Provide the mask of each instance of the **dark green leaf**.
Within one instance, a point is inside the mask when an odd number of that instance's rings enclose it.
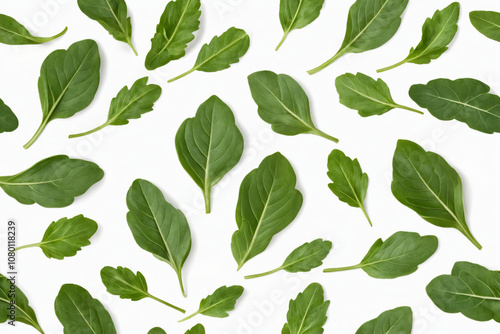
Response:
[[[3,14],[0,14],[0,43],[11,45],[41,44],[55,39],[65,34],[68,28],[66,28],[60,33],[52,37],[38,37],[34,36],[22,25],[13,18]]]
[[[167,334],[164,330],[158,327],[154,327],[156,328],[152,328],[148,333],[149,334]]]
[[[356,334],[411,334],[413,325],[413,314],[410,307],[400,307],[383,312],[378,317],[363,324],[356,332]]]
[[[473,11],[469,14],[472,25],[481,33],[487,37],[496,41],[500,41],[500,13],[492,11]]]
[[[205,329],[203,325],[201,324],[197,324],[191,329],[185,332],[187,333],[184,334],[205,334]]]
[[[18,119],[16,116],[8,106],[0,99],[0,133],[7,132],[11,132],[17,129],[18,125]]]

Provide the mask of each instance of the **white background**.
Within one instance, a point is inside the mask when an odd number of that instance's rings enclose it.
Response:
[[[65,0],[4,1],[1,11],[22,21],[37,35],[54,35],[68,25],[69,31],[61,38],[41,46],[0,46],[0,97],[18,116],[21,124],[16,132],[0,135],[0,175],[12,175],[51,155],[64,154],[97,162],[106,173],[104,179],[68,208],[54,209],[22,205],[0,191],[0,247],[5,247],[6,221],[13,218],[18,224],[18,245],[40,241],[50,221],[82,214],[99,222],[99,229],[90,246],[65,261],[48,260],[39,249],[26,249],[18,253],[19,286],[27,295],[46,333],[63,333],[52,305],[62,283],[80,284],[109,309],[119,333],[146,333],[151,327],[162,326],[169,334],[182,333],[201,321],[209,334],[281,333],[290,300],[312,282],[321,282],[331,303],[325,333],[354,333],[360,325],[386,310],[403,305],[412,306],[415,319],[413,333],[498,333],[499,324],[475,322],[459,314],[446,314],[436,309],[424,291],[431,278],[449,273],[455,261],[471,261],[493,269],[500,269],[499,179],[499,137],[475,131],[460,123],[439,121],[427,113],[422,116],[398,109],[379,117],[362,118],[355,112],[339,104],[333,79],[347,72],[362,72],[376,78],[375,70],[402,60],[420,39],[423,20],[451,2],[442,0],[411,0],[398,33],[384,46],[371,52],[345,56],[320,73],[310,77],[306,72],[331,57],[342,43],[350,1],[326,0],[321,16],[310,26],[291,33],[278,53],[273,49],[282,37],[277,0],[205,0],[202,6],[202,25],[184,58],[150,73],[142,65],[166,0],[127,0],[133,26],[133,39],[140,56],[136,57],[126,44],[114,40],[98,23],[87,18],[73,1]],[[239,273],[230,250],[230,238],[236,227],[234,215],[240,181],[268,155],[280,150],[293,164],[305,202],[298,217],[288,228],[274,238],[266,252],[248,262]],[[390,190],[392,156],[398,139],[410,139],[442,155],[463,177],[467,219],[473,233],[485,248],[480,252],[456,230],[436,228],[396,201]],[[212,215],[204,215],[201,192],[179,164],[174,145],[175,133],[184,119],[194,115],[198,106],[215,93],[232,108],[245,139],[245,158],[214,188]],[[378,237],[386,238],[400,230],[439,236],[440,250],[414,274],[393,280],[376,280],[359,270],[325,275],[319,269],[300,275],[281,273],[248,282],[241,277],[274,268],[297,246],[319,237],[333,241],[334,248],[324,265],[330,267],[357,264]],[[70,119],[53,121],[27,152],[21,147],[37,129],[42,117],[37,88],[40,65],[49,53],[90,37],[98,41],[102,58],[101,85],[91,106]],[[150,180],[162,189],[168,201],[185,212],[193,233],[193,248],[183,271],[189,299],[182,298],[173,269],[137,246],[126,223],[126,192],[135,178]],[[449,51],[430,65],[406,65],[381,75],[391,88],[396,102],[416,107],[408,96],[409,86],[438,78],[472,77],[488,83],[496,93],[500,93],[499,44],[481,35],[469,24],[468,11],[479,9],[500,11],[496,0],[463,1],[459,32]],[[245,78],[255,71],[267,69],[294,76],[309,94],[314,120],[320,129],[342,140],[338,145],[310,134],[291,137],[276,134],[259,118]],[[151,293],[194,312],[200,300],[222,285],[243,284],[247,290],[229,318],[221,319],[199,316],[187,323],[177,324],[180,314],[152,300],[133,302],[108,294],[100,280],[99,270],[105,266],[126,266],[145,275]],[[123,86],[147,75],[164,89],[154,111],[125,126],[116,127],[84,138],[69,140],[66,136],[91,129],[105,121],[110,101]],[[366,205],[375,226],[371,229],[360,211],[340,202],[327,188],[326,162],[329,152],[337,147],[351,157],[357,157],[370,178]],[[191,68],[202,45],[232,26],[245,29],[251,37],[251,48],[241,62],[219,73],[196,72],[170,85],[166,80]],[[20,323],[14,330],[3,323],[0,333],[35,333],[34,329]],[[6,272],[5,250],[1,252],[0,271]]]

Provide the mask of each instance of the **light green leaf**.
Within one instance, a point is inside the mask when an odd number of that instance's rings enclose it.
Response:
[[[489,38],[496,41],[500,42],[500,13],[492,11],[472,11],[469,15],[472,24],[480,33]]]
[[[0,99],[0,133],[7,132],[11,132],[17,129],[18,125],[18,119],[16,116],[8,106]]]
[[[51,41],[65,34],[68,28],[66,28],[60,33],[52,37],[37,37],[32,35],[26,28],[13,18],[3,14],[0,14],[0,43],[11,45],[41,44],[47,42]]]
[[[383,312],[378,317],[363,324],[356,332],[356,334],[411,334],[413,325],[413,314],[410,307],[400,307]]]

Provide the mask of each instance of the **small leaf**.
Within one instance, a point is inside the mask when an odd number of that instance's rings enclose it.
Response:
[[[156,328],[152,328],[148,333],[149,334],[167,334],[164,330],[158,327],[154,327]]]
[[[500,13],[492,11],[472,11],[469,15],[472,24],[480,33],[489,38],[496,41],[500,42]]]
[[[34,36],[22,25],[13,18],[3,14],[0,14],[0,43],[11,45],[41,44],[47,42],[51,41],[65,34],[68,28],[66,28],[60,33],[52,37],[38,37]]]
[[[360,264],[348,267],[325,269],[324,272],[336,272],[357,269],[363,269],[370,277],[381,279],[391,279],[412,274],[417,270],[419,265],[423,263],[434,254],[438,246],[438,239],[434,236],[425,236],[421,237],[419,234],[410,232],[397,232],[385,241],[379,239],[375,242],[361,262]]]
[[[401,334],[411,334],[413,325],[413,314],[410,307],[399,307],[394,309],[383,312],[378,317],[363,324],[356,332],[356,334],[390,334],[394,333]]]
[[[11,132],[17,129],[18,127],[18,119],[16,116],[8,106],[0,99],[0,133],[7,132]]]
[[[203,325],[201,324],[197,324],[191,329],[185,332],[187,333],[184,334],[205,334],[205,329]]]

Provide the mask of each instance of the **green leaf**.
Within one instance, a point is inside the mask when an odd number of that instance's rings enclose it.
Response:
[[[23,145],[25,149],[29,148],[38,138],[48,123],[55,119],[61,119],[68,118],[87,107],[93,100],[98,88],[100,79],[100,57],[98,47],[95,41],[91,40],[83,40],[72,45],[66,50],[57,50],[51,53],[45,60],[42,65],[38,85],[43,114],[42,122],[37,131],[27,144]]]
[[[493,320],[500,323],[500,271],[491,271],[482,266],[473,263],[465,262],[457,262],[454,266],[451,275],[445,275],[439,276],[432,280],[426,288],[427,294],[438,308],[447,313],[460,313],[469,318],[478,321],[486,321]]]
[[[179,321],[182,322],[192,318],[197,315],[200,314],[207,316],[221,318],[225,318],[229,316],[228,312],[234,310],[236,302],[240,298],[244,291],[244,288],[241,286],[222,286],[216,290],[213,294],[208,296],[201,301],[198,311]]]
[[[0,187],[10,196],[14,198],[22,204],[32,204],[36,203],[44,207],[51,208],[58,208],[68,206],[74,202],[75,197],[82,195],[93,185],[103,178],[104,172],[95,164],[88,161],[76,159],[71,159],[64,155],[59,155],[42,160],[26,170],[13,176],[6,176],[0,177]]]
[[[413,314],[410,307],[399,307],[394,309],[383,312],[378,317],[363,324],[356,332],[356,334],[390,334],[394,333],[401,334],[411,334],[413,325]]]
[[[132,43],[132,27],[130,17],[127,17],[127,6],[125,0],[78,0],[78,6],[83,13],[91,19],[96,21],[100,24],[117,40],[128,44],[136,55],[138,55]]]
[[[257,169],[252,170],[244,179],[240,187],[236,213],[236,220],[238,229],[232,236],[231,246],[233,255],[238,265],[238,271],[249,260],[265,250],[274,236],[288,226],[296,217],[302,205],[303,199],[302,194],[296,188],[296,175],[291,165],[284,156],[278,152],[265,158]]]
[[[248,50],[250,45],[250,38],[244,30],[231,27],[220,36],[215,36],[209,44],[203,45],[199,53],[196,61],[194,67],[190,70],[168,81],[169,82],[175,81],[195,71],[212,72],[217,72],[229,68],[231,64],[238,63],[240,58],[244,56]]]
[[[278,50],[292,30],[303,28],[311,23],[319,17],[324,1],[325,0],[280,0],[280,11],[279,15],[282,28],[284,32],[284,36],[276,48],[276,52]]]
[[[55,39],[65,34],[68,28],[66,28],[60,33],[52,37],[38,37],[34,36],[22,25],[13,18],[3,14],[0,14],[0,43],[11,45],[41,44]]]
[[[350,53],[360,53],[378,48],[390,40],[398,30],[401,23],[401,16],[407,6],[409,0],[356,0],[349,10],[346,32],[344,40],[338,52],[330,59],[323,64],[316,68],[307,72],[313,74],[318,72],[330,65],[343,55]]]
[[[61,323],[64,327],[64,334],[116,334],[116,330],[111,316],[99,300],[93,299],[89,292],[80,286],[71,284],[64,284],[61,288],[55,300],[55,313]]]
[[[38,322],[36,315],[33,309],[30,307],[28,299],[24,293],[16,285],[15,290],[15,295],[13,298],[11,291],[11,281],[6,277],[0,274],[0,323],[2,323],[14,320],[28,325],[33,327],[42,334],[44,333]],[[15,311],[15,320],[10,317],[11,311],[10,313],[12,307]]]
[[[329,241],[325,241],[321,239],[317,239],[309,243],[306,243],[295,249],[285,260],[281,266],[273,270],[261,274],[245,276],[245,279],[251,279],[266,276],[282,270],[292,273],[303,272],[307,272],[322,265],[324,260],[328,255],[332,247],[332,243]]]
[[[98,226],[96,222],[81,215],[79,215],[70,219],[66,218],[62,218],[56,222],[52,222],[47,229],[40,243],[31,244],[15,248],[17,251],[24,248],[35,247],[40,247],[47,258],[53,258],[61,260],[67,257],[75,256],[82,247],[90,245],[89,239],[96,233]]]
[[[151,49],[148,53],[145,62],[146,69],[153,70],[167,64],[171,61],[179,59],[183,57],[188,44],[196,37],[192,34],[199,29],[201,12],[200,7],[201,5],[200,0],[175,0],[168,3],[161,17],[154,36],[152,40]]]
[[[493,40],[500,42],[500,13],[492,11],[472,11],[469,15],[472,24],[480,33]]]
[[[18,127],[18,119],[16,116],[8,106],[0,99],[0,133],[7,132],[11,132],[17,129]]]
[[[347,73],[338,77],[335,82],[337,91],[340,98],[340,103],[351,109],[357,110],[360,116],[365,117],[376,115],[381,115],[395,108],[403,109],[422,114],[422,112],[415,109],[398,104],[393,99],[390,90],[386,83],[381,79],[376,80],[364,74],[360,73],[355,74]]]
[[[175,141],[177,153],[182,166],[201,189],[205,198],[206,213],[210,213],[210,206],[211,188],[217,184],[239,161],[243,153],[244,143],[243,137],[235,123],[234,115],[228,106],[216,96],[212,96],[199,107],[195,117],[186,119],[181,125],[176,135]]]
[[[103,124],[89,131],[78,134],[70,135],[69,138],[73,138],[85,136],[100,130],[111,125],[116,126],[128,124],[130,119],[136,119],[141,118],[142,114],[152,111],[154,103],[158,100],[161,95],[162,91],[160,86],[152,84],[148,85],[148,77],[144,77],[136,81],[130,89],[126,86],[122,88],[115,98],[112,99],[108,115],[108,120]]]
[[[134,181],[127,194],[127,206],[129,210],[127,214],[127,221],[135,240],[140,247],[149,252],[159,259],[169,264],[173,268],[177,275],[182,293],[186,296],[184,289],[181,271],[184,264],[191,250],[191,232],[186,218],[182,212],[174,207],[166,201],[164,196],[160,189],[148,181],[140,179]]]
[[[150,298],[157,301],[182,313],[186,311],[152,295],[148,292],[148,288],[146,280],[142,273],[138,272],[135,275],[130,269],[118,266],[116,269],[108,266],[102,269],[100,274],[102,282],[106,286],[107,290],[110,294],[119,296],[123,299],[129,299],[133,301],[137,301],[146,298]]]
[[[337,143],[337,139],[317,129],[314,124],[311,118],[309,100],[307,95],[298,82],[289,76],[284,74],[279,74],[269,71],[261,71],[251,74],[248,78],[249,84],[252,96],[258,107],[259,116],[266,122],[272,125],[272,130],[278,133],[291,136],[304,133],[317,135]]]
[[[457,25],[460,13],[460,5],[457,1],[442,10],[437,10],[434,14],[432,18],[427,18],[422,29],[422,38],[419,44],[415,48],[411,48],[409,55],[402,61],[394,65],[378,70],[379,73],[395,68],[406,63],[423,64],[428,64],[433,60],[439,58],[442,54],[448,50],[448,46],[454,38],[458,29],[458,25]]]
[[[187,333],[184,334],[205,334],[205,329],[203,325],[201,324],[197,324],[191,329],[185,332]]]
[[[472,235],[467,225],[465,214],[462,190],[462,183],[459,175],[442,157],[435,153],[426,151],[414,142],[399,139],[393,160],[393,172],[392,191],[395,197],[403,204],[413,210],[425,220],[436,226],[448,228],[455,228],[465,235],[478,249],[483,248]]]
[[[425,85],[413,85],[410,89],[409,93],[411,98],[420,106],[429,110],[432,115],[438,119],[447,121],[454,119],[465,123],[472,129],[491,134],[491,133],[500,132],[500,97],[490,93],[490,87],[482,82],[474,79],[465,78],[456,80],[440,79],[433,80]]]
[[[372,223],[365,209],[364,202],[368,186],[368,175],[362,171],[361,167],[357,159],[352,160],[339,150],[333,150],[328,157],[328,177],[333,181],[328,186],[333,193],[338,197],[340,201],[344,202],[353,207],[360,208],[369,222],[372,227]]]
[[[423,263],[434,254],[438,246],[438,239],[434,236],[425,236],[421,237],[419,234],[411,232],[397,232],[385,241],[378,239],[372,246],[366,255],[358,265],[338,268],[325,269],[324,272],[336,272],[357,269],[363,269],[370,277],[381,279],[391,279],[412,274],[417,270],[419,265]]]
[[[156,328],[152,328],[148,333],[149,334],[167,334],[164,330],[158,327],[154,327]]]
[[[296,299],[290,301],[287,316],[287,321],[282,330],[282,334],[310,334],[308,333],[320,334],[324,332],[323,327],[327,320],[326,314],[328,310],[330,301],[324,301],[324,292],[322,286],[317,283],[312,283],[301,293],[299,293]]]

